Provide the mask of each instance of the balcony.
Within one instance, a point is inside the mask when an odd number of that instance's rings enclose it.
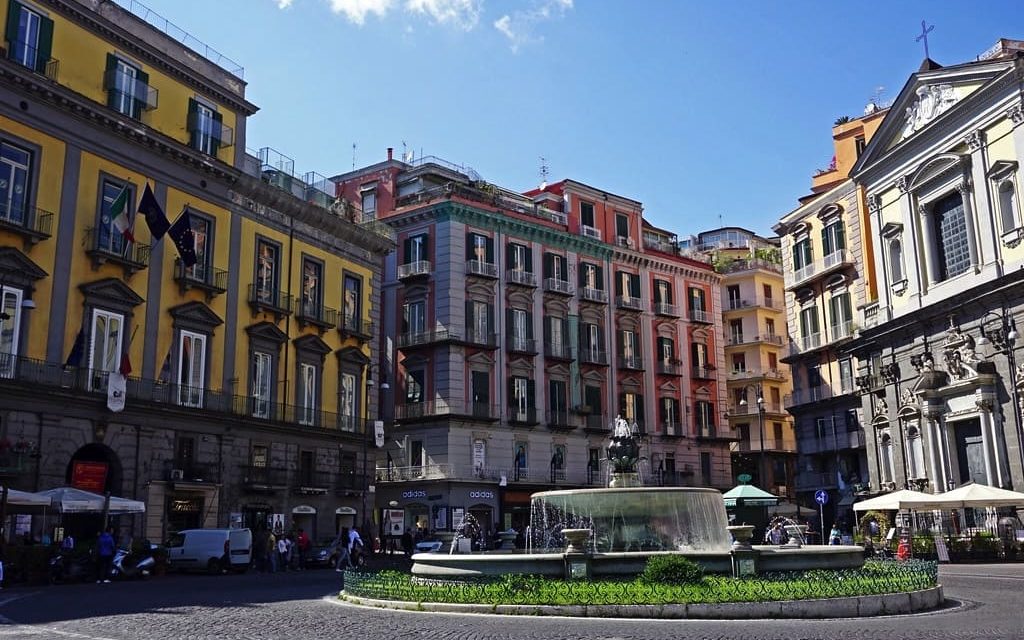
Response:
[[[782,274],[782,263],[770,261],[762,258],[740,258],[730,262],[717,269],[718,272],[724,274],[734,274],[752,270],[764,270],[779,274]]]
[[[397,341],[397,348],[404,349],[415,347],[419,347],[458,340],[458,336],[445,327],[433,330],[427,330],[408,332],[399,335]]]
[[[751,433],[751,440],[744,440],[733,443],[732,452],[749,453],[759,453],[762,451],[776,453],[795,453],[798,451],[796,438],[780,438],[766,437],[763,442],[763,448],[762,443],[757,441],[754,433]]]
[[[604,304],[608,304],[608,295],[606,291],[599,289],[588,287],[583,287],[579,289],[580,297],[582,301]]]
[[[537,355],[536,341],[533,339],[524,338],[513,336],[508,336],[506,343],[507,350],[511,353],[533,355]]]
[[[108,94],[108,104],[128,106],[127,110],[118,110],[131,117],[138,118],[141,111],[155,109],[158,105],[158,90],[133,75],[128,74],[117,68],[111,68],[104,73],[103,88]]]
[[[578,426],[574,423],[573,415],[566,409],[561,410],[551,410],[547,412],[546,421],[548,428],[554,431],[566,431],[574,429]]]
[[[611,429],[609,417],[600,413],[589,413],[584,416],[584,429],[587,433],[598,434],[603,434],[610,433]]]
[[[325,471],[319,471],[308,468],[299,468],[294,472],[293,479],[293,493],[300,495],[326,495],[334,484],[333,474]]]
[[[439,480],[456,479],[453,465],[432,463],[424,465],[400,466],[394,465],[376,468],[376,477],[378,482],[405,482],[423,480]]]
[[[731,369],[728,376],[728,381],[743,381],[764,379],[778,381],[783,381],[788,378],[783,372],[777,369],[765,369],[761,370],[745,369]]]
[[[585,225],[581,225],[581,235],[590,238],[597,240],[601,240],[601,233],[600,229],[593,227]]]
[[[773,310],[781,310],[784,308],[783,301],[775,298],[759,296],[752,299],[729,299],[726,304],[725,313],[733,311],[739,311],[758,307]]]
[[[854,450],[864,448],[866,442],[863,430],[838,430],[834,433],[827,426],[825,432],[811,437],[800,437],[797,442],[797,449],[803,454],[813,454],[828,453],[845,450]]]
[[[719,429],[713,424],[697,424],[695,428],[695,435],[698,440],[704,440],[717,441],[721,440],[728,441],[734,441],[738,438],[730,428],[723,429]]]
[[[7,51],[7,58],[18,64],[44,76],[49,80],[56,82],[59,74],[59,60],[52,58],[41,59],[38,48],[23,42],[12,41]]]
[[[523,270],[511,269],[506,271],[506,280],[507,284],[524,286],[525,287],[537,287],[537,279],[534,273]]]
[[[127,274],[131,275],[138,271],[147,267],[150,259],[151,246],[125,241],[112,225],[102,230],[92,227],[85,229],[87,253],[92,259],[94,266],[110,263],[122,266]]]
[[[579,360],[581,364],[585,364],[605,366],[609,365],[608,360],[607,353],[602,350],[585,347],[579,351]]]
[[[258,492],[269,492],[281,490],[287,488],[287,470],[283,468],[264,466],[242,465],[241,470],[242,484],[245,489]]]
[[[496,349],[498,346],[498,336],[496,333],[472,329],[467,332],[464,342],[467,346],[491,349]]]
[[[693,322],[708,324],[713,324],[714,320],[711,314],[704,310],[691,308],[689,311],[689,319]]]
[[[560,343],[545,342],[545,357],[550,359],[570,361],[574,359],[573,356],[572,349],[568,344]]]
[[[494,421],[500,418],[497,406],[485,403],[472,403],[461,401],[450,401],[443,399],[437,399],[423,402],[400,404],[395,407],[395,420],[410,422],[420,420],[445,417],[468,418],[477,420]]]
[[[22,207],[13,208],[9,203],[0,203],[0,230],[6,230],[21,236],[27,244],[34,244],[51,237],[52,233],[53,214],[38,208]]]
[[[508,423],[516,425],[535,425],[539,423],[538,412],[535,407],[529,407],[523,408],[515,406],[509,406],[506,415]]]
[[[618,359],[618,366],[620,369],[635,370],[643,370],[644,368],[643,360],[642,356],[635,354],[629,355],[623,354],[619,354]]]
[[[398,266],[398,280],[405,281],[429,277],[431,270],[431,265],[430,261],[420,260]]]
[[[661,302],[654,302],[654,313],[657,315],[669,317],[681,317],[680,309],[677,305]]]
[[[806,389],[794,389],[792,393],[784,396],[784,405],[786,409],[805,404],[831,399],[833,395],[831,387],[824,385],[820,385]]]
[[[492,279],[498,278],[498,269],[496,264],[486,262],[479,260],[470,260],[466,262],[466,274],[470,276],[475,276]]]
[[[195,149],[209,153],[215,148],[224,148],[234,146],[234,133],[232,128],[222,122],[208,116],[199,111],[193,111],[187,116],[186,129],[195,141]]]
[[[642,298],[626,295],[621,296],[616,296],[616,306],[620,309],[635,311],[643,311],[644,309]]]
[[[677,360],[666,360],[662,359],[657,361],[656,370],[659,375],[678,376],[683,376],[683,370],[682,363]]]
[[[248,288],[248,301],[254,313],[263,312],[269,312],[280,318],[291,314],[293,310],[294,298],[276,289],[263,287],[255,284],[250,284]]]
[[[790,274],[786,274],[785,284],[786,290],[792,290],[815,278],[822,277],[842,268],[854,265],[852,252],[845,250],[838,250],[827,255],[822,259],[794,271]]]
[[[683,427],[679,420],[672,420],[668,421],[664,420],[660,422],[661,431],[661,435],[666,438],[680,438],[685,437],[685,435]]]
[[[545,292],[559,295],[572,296],[575,292],[573,285],[567,281],[555,278],[545,278],[543,282],[544,286],[543,287]]]
[[[801,336],[799,343],[799,352],[807,352],[822,347],[822,337],[821,333],[814,333],[806,336]]]
[[[195,288],[206,292],[208,299],[226,292],[228,284],[228,271],[201,264],[197,264],[187,268],[180,259],[175,259],[174,277],[182,292]]]
[[[296,318],[300,325],[311,325],[322,329],[326,329],[336,327],[338,323],[338,311],[319,304],[302,301],[298,304],[296,312]]]
[[[373,326],[372,321],[352,316],[345,317],[347,314],[342,313],[339,316],[338,332],[343,337],[354,337],[362,341],[367,341],[373,337]]]
[[[841,340],[852,338],[856,327],[852,321],[845,321],[831,326],[830,327],[830,342],[835,342]]]
[[[174,482],[207,483],[220,483],[220,475],[218,465],[214,463],[197,463],[191,460],[179,460],[166,460],[163,472],[163,477],[158,479]]]
[[[707,365],[694,365],[691,370],[692,377],[698,379],[703,379],[712,380],[716,379],[716,370],[713,366]]]

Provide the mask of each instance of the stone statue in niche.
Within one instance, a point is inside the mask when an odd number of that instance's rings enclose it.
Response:
[[[944,358],[949,374],[955,379],[963,379],[977,375],[975,366],[979,359],[975,350],[975,341],[970,335],[962,332],[958,327],[954,326],[951,318],[951,324],[944,342]]]
[[[875,401],[874,414],[876,416],[888,416],[888,408],[887,403],[884,397],[877,397]]]
[[[916,404],[916,399],[914,395],[912,390],[908,387],[903,390],[901,396],[901,404],[904,406],[912,405]]]

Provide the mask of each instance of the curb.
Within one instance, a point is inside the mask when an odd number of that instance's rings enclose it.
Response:
[[[589,605],[567,606],[537,605],[498,605],[427,603],[371,599],[353,596],[342,591],[338,599],[359,606],[409,611],[456,613],[574,617],[727,620],[778,619],[816,619],[868,617],[916,613],[937,608],[944,603],[942,585],[928,589],[912,592],[810,600],[739,603],[649,605]]]

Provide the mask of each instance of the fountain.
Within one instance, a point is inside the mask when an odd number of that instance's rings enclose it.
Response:
[[[751,526],[729,526],[722,493],[715,489],[691,487],[643,487],[638,469],[641,458],[639,432],[617,416],[606,452],[611,474],[608,488],[549,491],[532,494],[526,550],[457,554],[420,553],[413,556],[412,574],[425,577],[446,577],[519,574],[565,577],[588,576],[639,575],[651,555],[666,554],[682,555],[702,565],[707,572],[743,575],[757,572],[819,568],[839,569],[863,566],[863,554],[860,546],[801,546],[802,540],[780,546],[750,545]]]

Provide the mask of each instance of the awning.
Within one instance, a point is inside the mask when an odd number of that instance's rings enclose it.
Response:
[[[930,498],[930,495],[922,492],[904,489],[885,494],[855,503],[853,507],[854,511],[887,510],[899,510],[908,508],[902,503],[911,501]]]
[[[49,507],[51,504],[51,499],[47,496],[11,489],[7,489],[7,505],[34,507]]]
[[[38,492],[36,495],[49,497],[52,507],[63,513],[103,513],[107,499],[104,495],[94,493],[71,487],[62,487]],[[145,502],[112,496],[109,499],[109,505],[108,514],[113,515],[140,513],[145,513]]]
[[[905,508],[924,509],[951,509],[997,507],[1024,506],[1024,493],[1017,492],[980,484],[970,483],[948,492],[933,495],[925,494],[919,499],[904,503]]]
[[[746,484],[741,484],[723,494],[726,508],[730,508],[740,506],[763,506],[768,507],[778,505],[779,498],[755,486]]]

